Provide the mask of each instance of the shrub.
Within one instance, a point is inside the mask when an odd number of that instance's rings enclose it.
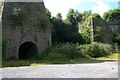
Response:
[[[82,54],[92,57],[96,58],[99,57],[104,57],[112,53],[112,46],[108,44],[95,42],[94,43],[86,45],[79,46],[79,53]]]
[[[75,44],[77,43],[82,44],[86,43],[85,42],[85,39],[84,38],[80,33],[74,32],[70,34],[69,32],[70,36],[69,34],[68,38],[70,41],[71,42]]]
[[[91,26],[79,25],[80,27],[80,31],[79,31],[84,40],[84,43],[87,44],[91,43],[93,39],[93,30]]]
[[[66,58],[71,59],[79,57],[79,55],[76,50],[76,45],[67,43],[68,44],[63,44],[59,45],[54,48],[53,47],[53,51],[57,52],[66,56]]]
[[[55,46],[53,46],[50,48],[48,50],[38,57],[39,60],[42,61],[46,60],[51,61],[67,61],[76,59],[81,58],[88,58],[92,57],[95,58],[100,57],[104,57],[108,55],[112,52],[112,46],[108,44],[100,43],[95,43],[83,45],[75,44],[65,43],[67,44],[59,44]]]
[[[114,51],[115,53],[119,53],[120,51],[120,46],[119,48],[118,43],[115,43],[113,47],[114,47]]]
[[[118,44],[119,47],[120,45],[120,33],[117,33],[115,29],[112,29],[112,38],[113,42]]]
[[[59,44],[55,46],[52,47],[44,53],[43,54],[41,58],[42,60],[46,60],[44,59],[49,60],[70,60],[75,58],[79,58],[80,56],[81,55],[77,52],[76,45],[74,44],[67,43],[65,44]]]

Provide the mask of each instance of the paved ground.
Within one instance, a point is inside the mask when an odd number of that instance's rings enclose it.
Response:
[[[7,68],[3,68],[2,71],[2,77],[5,78],[118,78],[118,62],[105,62],[103,63],[89,63],[79,64],[81,63],[77,64],[73,64],[57,65],[51,65],[37,66],[23,67]]]

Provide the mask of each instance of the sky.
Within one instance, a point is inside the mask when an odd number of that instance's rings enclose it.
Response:
[[[111,9],[118,8],[118,3],[120,0],[44,0],[45,7],[48,8],[52,15],[52,16],[56,16],[57,13],[61,13],[63,17],[64,20],[66,17],[66,15],[70,8],[75,9],[73,10],[78,10],[80,12],[87,11],[91,10],[93,14],[94,13],[98,13],[102,16],[104,12],[105,12]]]

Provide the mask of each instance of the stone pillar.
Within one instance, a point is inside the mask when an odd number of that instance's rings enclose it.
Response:
[[[91,25],[93,29],[93,38],[92,42],[95,42],[96,41],[95,36],[96,33],[95,28],[95,22],[93,16],[91,19]]]

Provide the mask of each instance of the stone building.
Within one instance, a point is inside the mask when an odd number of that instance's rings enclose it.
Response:
[[[91,21],[93,29],[93,36],[94,34],[93,41],[96,42],[101,42],[110,44],[114,43],[112,41],[112,34],[109,27],[108,26],[107,22],[106,21],[102,21],[99,19],[92,18]],[[99,34],[99,35],[98,36],[98,34]]]
[[[95,35],[98,33],[96,32],[99,27],[100,27],[101,31],[100,29],[102,41],[104,43],[113,44],[112,37],[112,33],[113,29],[116,33],[120,33],[120,20],[114,21],[108,21],[110,22],[103,21],[93,18],[92,17],[91,21],[93,29],[93,34],[95,37],[94,36],[94,41],[97,42],[98,40],[96,39],[98,39]]]
[[[4,5],[2,13],[2,35],[7,41],[7,46],[4,54],[5,56],[5,58],[9,58],[16,57],[14,58],[24,59],[33,57],[33,56],[41,54],[50,44],[51,42],[51,34],[50,23],[46,15],[45,11],[45,7],[43,2],[4,2]]]

